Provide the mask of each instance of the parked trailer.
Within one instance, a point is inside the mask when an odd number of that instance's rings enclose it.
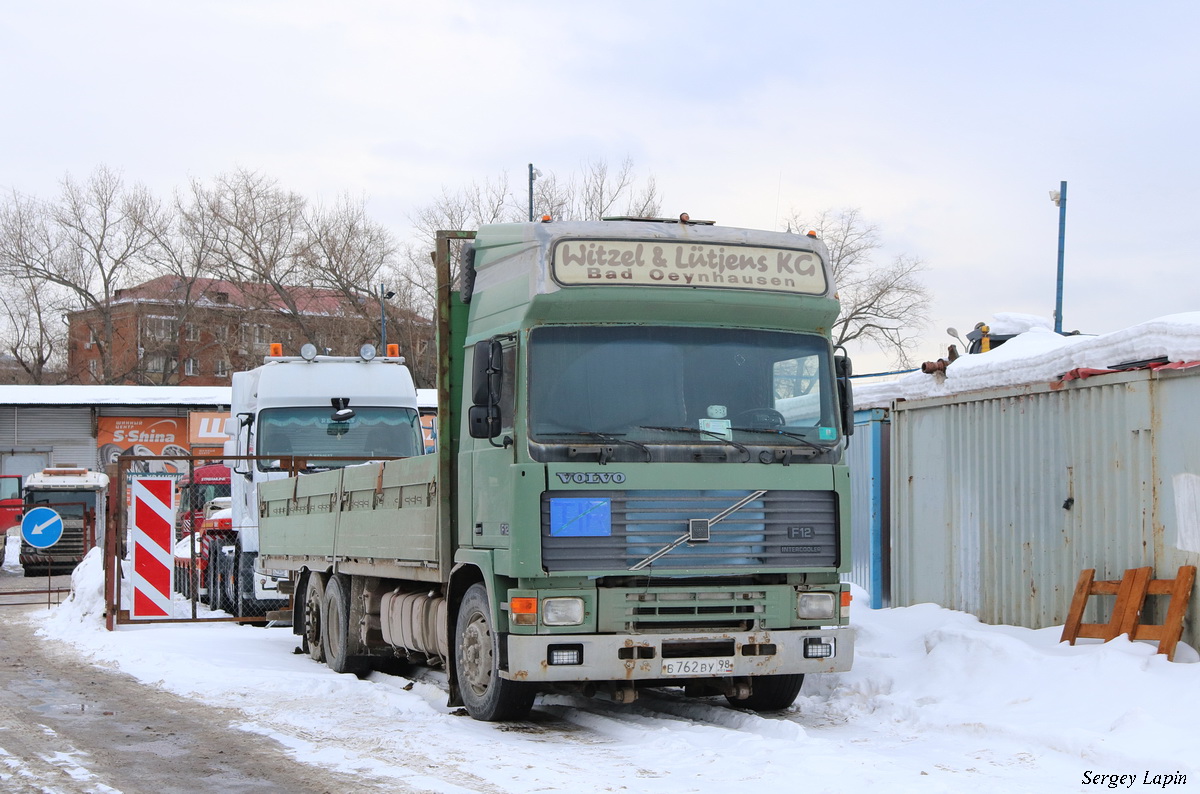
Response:
[[[450,700],[481,721],[522,718],[540,691],[567,688],[633,701],[642,687],[675,686],[694,694],[723,694],[733,705],[771,711],[792,704],[805,674],[849,670],[853,651],[848,588],[838,576],[849,569],[849,476],[841,458],[850,430],[849,361],[834,354],[828,332],[838,312],[825,246],[814,237],[711,226],[685,219],[662,222],[636,220],[498,225],[438,235],[438,349],[441,366],[437,453],[263,482],[258,486],[260,566],[290,571],[295,593],[293,627],[310,655],[340,672],[359,672],[384,659],[443,665],[449,674]],[[450,293],[450,244],[469,241],[462,252],[464,291]],[[327,406],[346,392],[314,362],[306,381],[323,385]]]

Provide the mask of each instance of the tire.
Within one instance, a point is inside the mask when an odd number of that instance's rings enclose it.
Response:
[[[537,690],[529,684],[501,678],[499,668],[499,637],[493,626],[490,606],[485,585],[477,583],[468,589],[460,605],[456,620],[454,650],[458,688],[467,711],[474,719],[488,722],[526,719],[531,709]]]
[[[255,617],[260,616],[262,609],[254,595],[254,565],[257,554],[243,552],[239,541],[236,547],[234,559],[234,596],[232,600],[236,616],[240,618]]]
[[[316,662],[325,662],[324,635],[323,629],[325,622],[324,604],[325,594],[325,576],[317,571],[310,571],[306,577],[302,606],[304,621],[302,645],[309,656]]]
[[[365,672],[369,666],[367,657],[352,655],[352,636],[350,626],[351,601],[350,596],[350,578],[343,574],[332,574],[326,583],[323,602],[324,606],[323,614],[324,620],[321,627],[322,645],[326,663],[334,672],[357,674]]]
[[[224,595],[225,582],[224,557],[218,545],[216,555],[212,556],[210,551],[209,569],[210,583],[210,593],[209,602],[211,610],[226,611],[226,601]]]
[[[767,712],[784,710],[791,706],[800,692],[805,674],[782,674],[756,677],[752,679],[752,690],[749,697],[742,699],[725,696],[731,706],[761,712]]]

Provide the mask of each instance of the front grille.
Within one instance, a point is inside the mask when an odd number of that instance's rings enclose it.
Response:
[[[710,519],[753,493],[749,491],[647,491],[552,491],[543,493],[541,505],[543,567],[549,572],[610,570],[627,570],[688,532],[688,519]],[[831,491],[769,491],[712,526],[709,542],[680,545],[642,571],[735,567],[776,568],[836,567],[838,560],[837,494]],[[579,514],[591,514],[567,528],[552,525],[552,506],[556,500],[580,500]]]
[[[693,629],[700,625],[711,630],[750,631],[766,612],[766,592],[753,590],[710,592],[676,589],[668,590],[654,589],[645,591],[626,593],[624,612],[627,626],[644,631],[663,631],[673,629]]]

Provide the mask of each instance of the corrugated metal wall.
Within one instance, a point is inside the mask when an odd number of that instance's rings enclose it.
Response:
[[[1200,368],[1194,370],[1122,373],[1066,383],[975,392],[951,398],[901,402],[893,409],[892,597],[896,605],[930,602],[971,612],[984,621],[1037,628],[1063,624],[1080,570],[1095,567],[1099,579],[1119,579],[1125,569],[1151,564],[1159,578],[1174,578],[1178,565],[1200,563],[1200,539],[1189,550],[1179,548],[1175,492],[1200,484],[1200,429],[1193,414],[1200,401]],[[1183,511],[1183,538],[1200,537],[1200,518]],[[1193,601],[1188,622],[1193,627],[1200,612]],[[1184,637],[1196,645],[1197,631],[1190,627]],[[1088,620],[1098,619],[1097,607],[1089,607]]]
[[[855,411],[855,431],[847,448],[845,461],[850,470],[851,488],[851,526],[852,572],[843,575],[843,580],[856,583],[871,595],[871,608],[885,606],[890,602],[888,562],[889,526],[890,422],[889,413],[885,408]]]
[[[94,469],[103,468],[98,459],[92,406],[81,405],[34,406],[22,405],[0,405],[0,455],[16,451],[46,451],[49,465],[74,464]],[[159,417],[187,416],[191,408],[187,406],[140,405],[132,406],[117,406],[105,405],[98,408],[95,413],[100,416]]]

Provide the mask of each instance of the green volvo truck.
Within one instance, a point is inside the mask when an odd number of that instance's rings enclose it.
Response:
[[[631,703],[645,687],[677,687],[692,695],[724,696],[732,705],[766,712],[791,706],[806,674],[848,670],[854,654],[848,591],[838,574],[850,568],[849,476],[842,457],[851,430],[850,363],[832,348],[830,330],[839,310],[825,247],[815,236],[720,227],[682,217],[670,220],[624,219],[487,225],[474,232],[439,232],[437,339],[440,367],[437,451],[263,483],[259,486],[260,568],[291,574],[293,629],[310,655],[339,672],[361,672],[387,659],[441,666],[448,672],[450,702],[483,721],[522,719],[540,692],[577,690]],[[330,406],[345,409],[336,381],[329,383]]]

